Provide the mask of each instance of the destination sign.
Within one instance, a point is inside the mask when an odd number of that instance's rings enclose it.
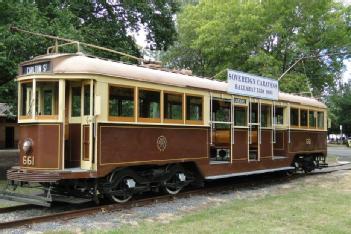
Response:
[[[228,69],[228,78],[227,76],[228,85],[227,92],[231,94],[235,94],[245,96],[254,97],[273,100],[278,100],[279,88],[278,81],[276,80],[258,76],[242,72],[231,70]]]
[[[43,62],[45,63],[40,63],[28,65],[22,67],[22,74],[24,75],[33,74],[46,73],[50,71],[51,70],[50,63],[51,62]]]

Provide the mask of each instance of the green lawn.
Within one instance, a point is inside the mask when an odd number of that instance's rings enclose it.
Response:
[[[298,187],[292,188],[291,190],[279,192],[275,195],[270,195],[260,198],[237,199],[221,205],[207,208],[194,213],[190,213],[166,223],[145,221],[134,227],[127,225],[115,230],[111,230],[106,233],[131,233],[135,234],[140,233],[220,233],[350,233],[351,227],[351,173],[344,178],[334,178],[329,180],[320,179],[319,184],[309,182],[297,183]]]

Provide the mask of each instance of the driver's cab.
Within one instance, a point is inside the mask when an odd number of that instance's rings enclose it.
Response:
[[[39,64],[23,66],[22,75],[18,77],[18,120],[20,127],[20,137],[19,141],[20,157],[20,168],[43,170],[66,170],[77,171],[96,170],[96,165],[94,141],[94,129],[95,125],[94,104],[94,79],[70,79],[58,77],[54,74],[49,74],[45,72],[38,74],[37,70],[44,71],[43,64],[49,64],[49,62]],[[41,66],[40,70],[37,66]]]

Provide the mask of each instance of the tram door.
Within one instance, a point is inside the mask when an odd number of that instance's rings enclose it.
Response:
[[[83,82],[82,91],[82,105],[83,109],[82,112],[81,135],[82,142],[81,149],[81,168],[88,170],[92,169],[93,160],[94,144],[93,140],[94,140],[93,134],[94,126],[94,84],[93,80]]]
[[[249,106],[249,160],[260,160],[261,130],[261,106],[260,102],[250,101]]]

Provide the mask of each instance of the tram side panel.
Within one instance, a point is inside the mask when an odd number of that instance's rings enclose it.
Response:
[[[327,132],[325,131],[297,130],[291,130],[290,135],[289,153],[291,156],[300,155],[317,154],[326,156],[327,152],[327,141],[326,143],[327,136]]]
[[[169,127],[129,125],[103,124],[99,124],[98,129],[98,176],[105,176],[116,168],[121,168],[130,166],[147,165],[163,165],[172,163],[192,161],[197,162],[204,160],[208,160],[209,154],[208,129],[199,127]]]

